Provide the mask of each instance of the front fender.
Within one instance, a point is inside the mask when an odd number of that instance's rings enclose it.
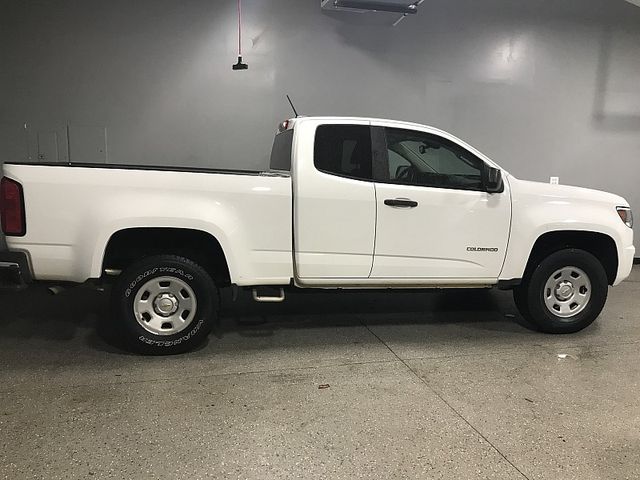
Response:
[[[603,201],[599,198],[573,198],[560,192],[556,194],[538,194],[518,191],[517,185],[513,194],[513,217],[507,253],[499,280],[508,280],[522,278],[533,248],[537,240],[546,233],[568,231],[590,232],[606,235],[614,241],[619,259],[624,257],[624,248],[627,243],[633,243],[627,236],[632,235],[631,230],[622,223],[615,209],[616,201]]]

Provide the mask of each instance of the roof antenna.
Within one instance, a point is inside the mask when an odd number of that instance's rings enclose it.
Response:
[[[242,25],[241,21],[242,15],[241,4],[241,0],[237,0],[238,20],[238,60],[237,64],[232,65],[232,70],[245,70],[249,69],[248,64],[242,62]]]
[[[286,97],[294,113],[296,118],[300,117],[299,116],[298,112],[297,112],[293,103],[291,99],[287,93]]]

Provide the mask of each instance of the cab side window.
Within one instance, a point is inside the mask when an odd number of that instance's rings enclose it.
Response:
[[[384,180],[392,183],[432,187],[474,190],[483,190],[482,173],[484,162],[474,155],[450,140],[432,134],[416,131],[400,129],[386,128],[386,146],[389,169],[389,180]]]
[[[411,167],[411,163],[402,156],[395,152],[388,149],[388,151],[389,179],[396,179],[401,173],[403,168]]]
[[[326,173],[352,178],[372,181],[372,156],[370,128],[366,125],[349,125],[331,124],[319,126],[316,131],[314,150],[314,164],[317,169]]]

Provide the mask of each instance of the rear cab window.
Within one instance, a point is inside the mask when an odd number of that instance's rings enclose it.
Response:
[[[270,170],[283,171],[290,172],[291,170],[292,154],[292,148],[294,129],[289,129],[280,133],[275,136],[270,159]]]

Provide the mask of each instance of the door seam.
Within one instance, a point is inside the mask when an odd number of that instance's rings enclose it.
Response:
[[[371,278],[372,272],[374,267],[376,247],[377,237],[377,221],[378,215],[377,213],[378,209],[377,192],[377,188],[375,182],[372,182],[374,189],[374,203],[375,207],[374,212],[374,231],[373,246],[371,266],[369,274],[366,278]]]

